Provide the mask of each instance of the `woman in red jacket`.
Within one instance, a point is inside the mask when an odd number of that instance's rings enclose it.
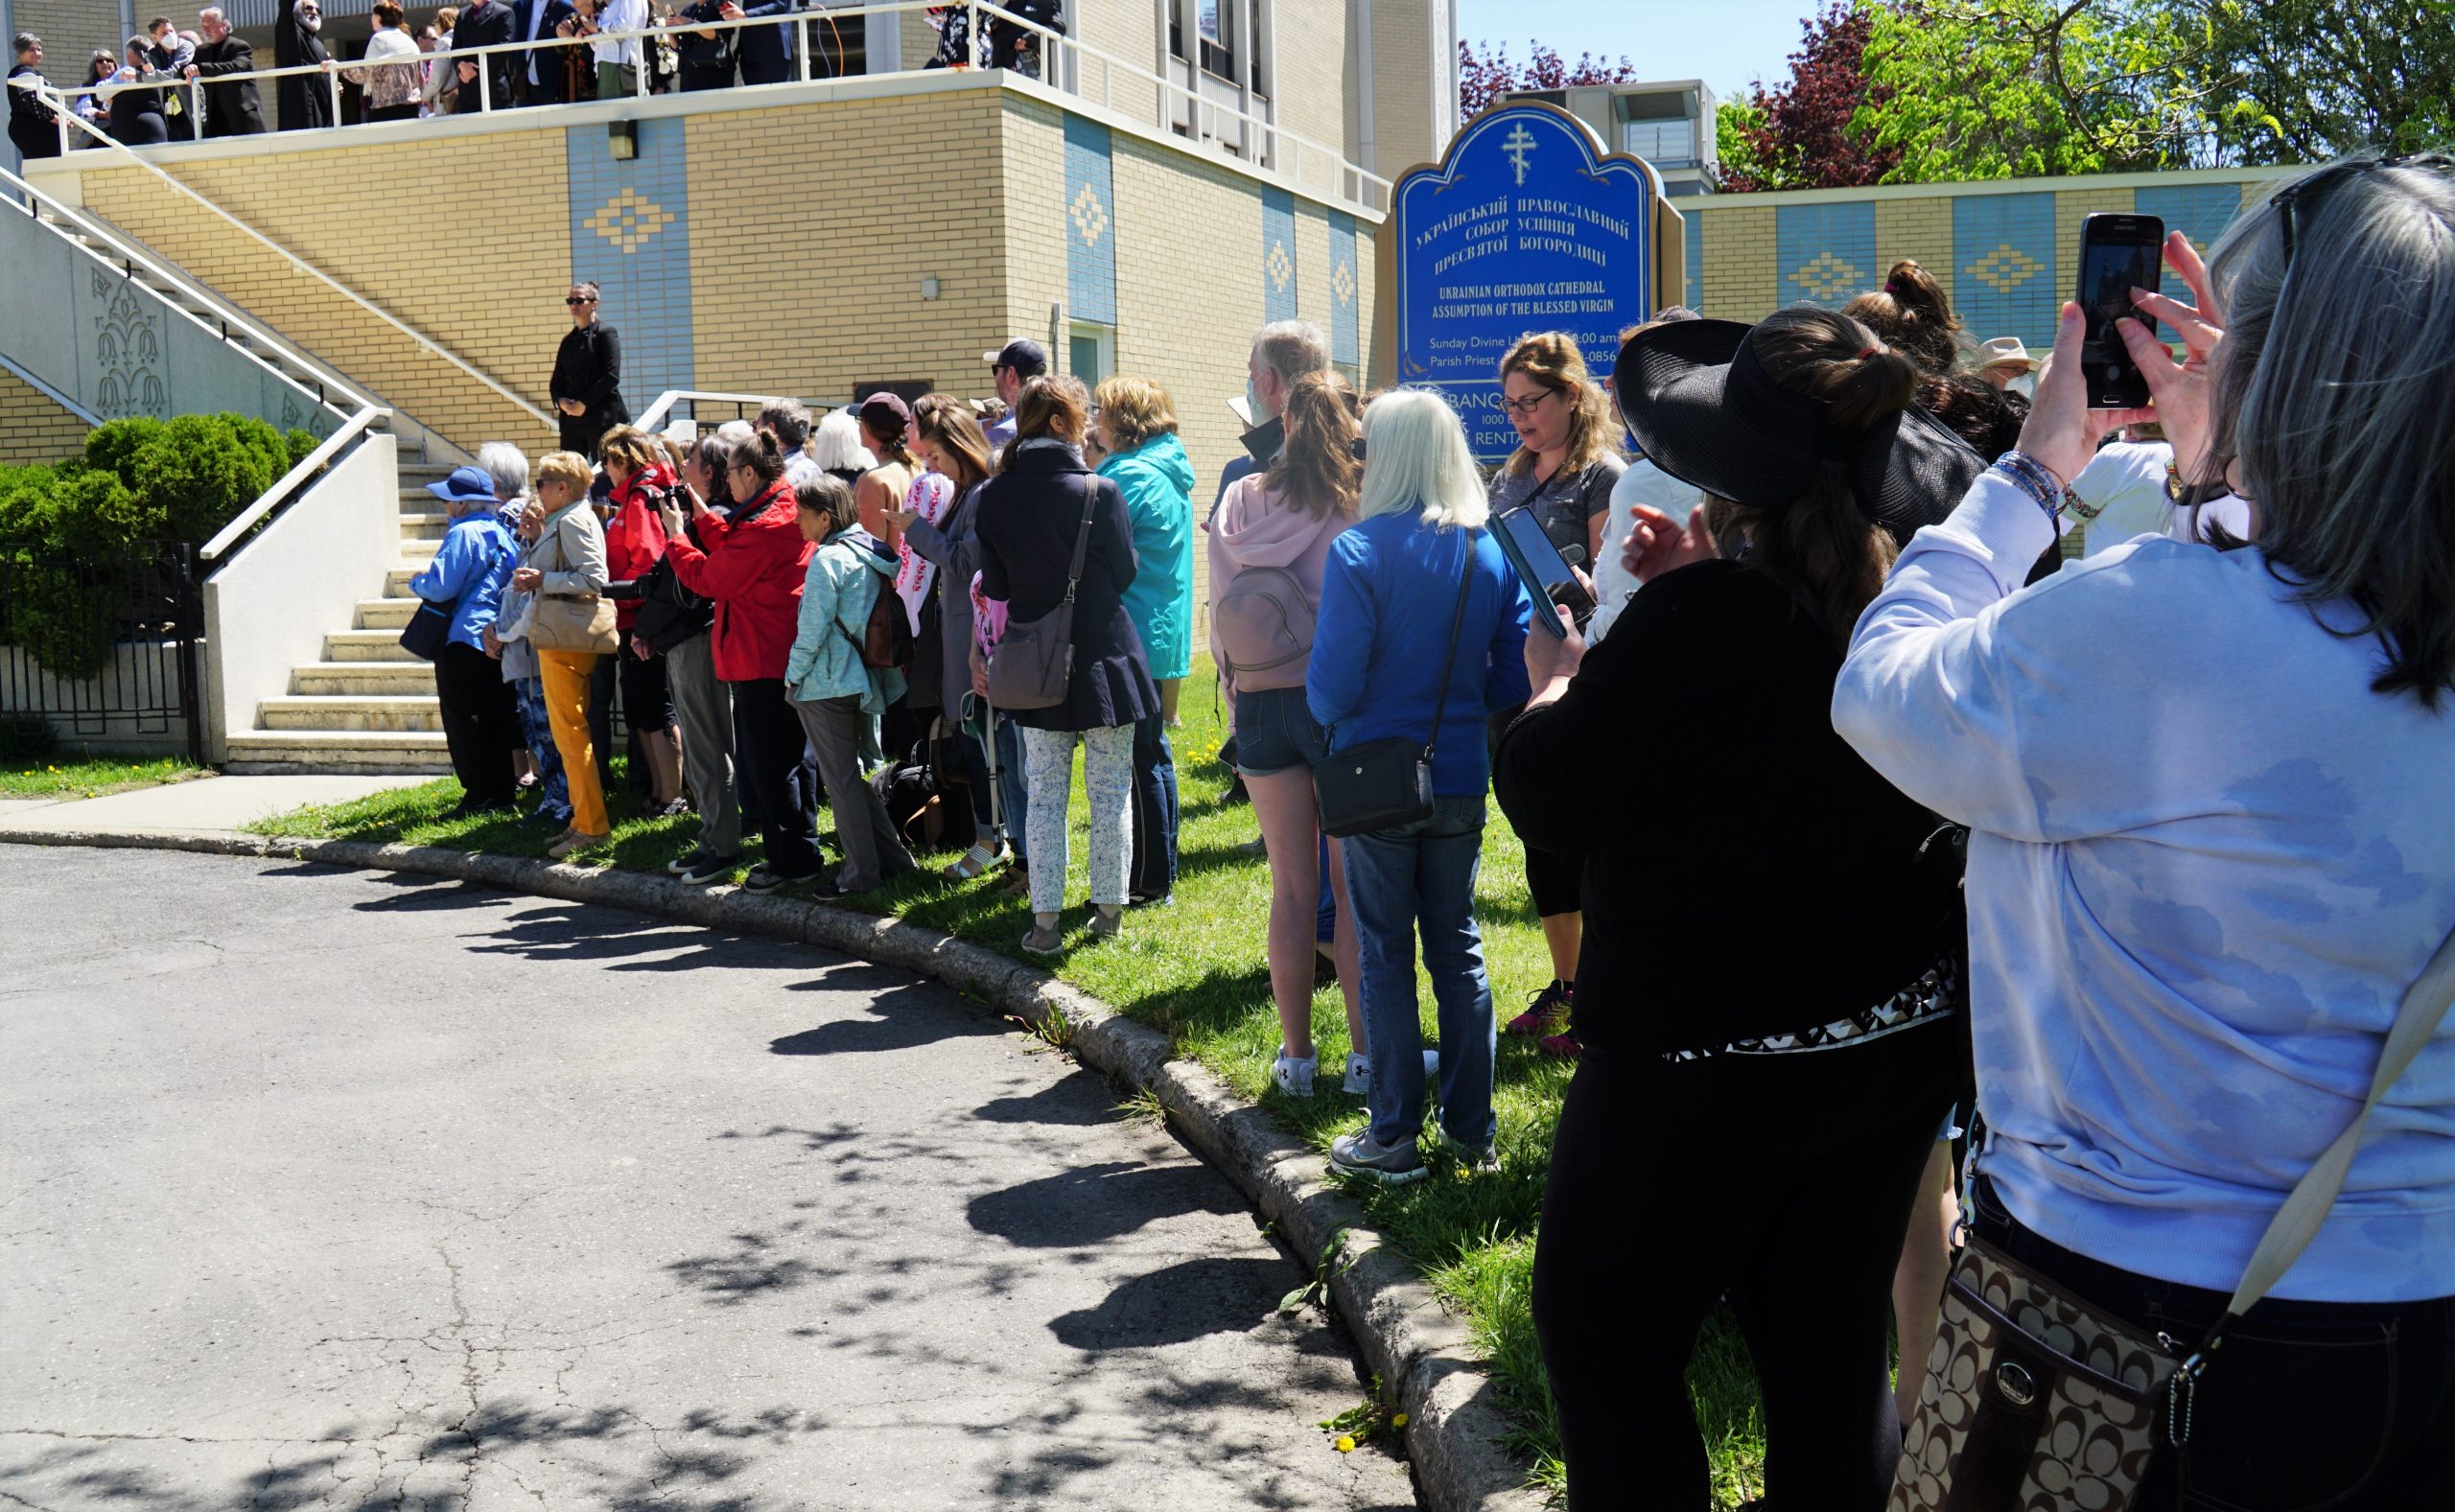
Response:
[[[693,544],[669,495],[662,511],[667,553],[682,585],[714,601],[712,652],[716,676],[731,687],[736,773],[749,808],[759,812],[765,855],[743,883],[747,891],[764,892],[819,875],[823,866],[807,789],[792,779],[801,763],[806,734],[786,693],[783,679],[811,545],[800,533],[793,492],[783,478],[783,456],[772,432],[761,432],[731,449],[723,478],[736,505],[728,521],[694,500],[694,527],[707,549]]]
[[[674,713],[664,658],[632,633],[640,609],[639,588],[666,552],[666,534],[660,515],[665,501],[676,491],[676,480],[660,442],[643,431],[624,424],[607,431],[599,442],[603,466],[610,483],[613,513],[605,527],[610,583],[608,594],[617,600],[620,694],[628,726],[637,736],[650,771],[650,812],[682,813],[680,756],[674,733]]]

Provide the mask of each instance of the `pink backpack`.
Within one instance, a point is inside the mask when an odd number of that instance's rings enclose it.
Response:
[[[1241,674],[1268,671],[1308,659],[1316,632],[1317,607],[1298,575],[1287,568],[1255,566],[1239,569],[1216,602],[1212,618],[1226,670],[1232,684]]]

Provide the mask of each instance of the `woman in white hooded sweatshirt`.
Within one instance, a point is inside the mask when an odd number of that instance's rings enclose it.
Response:
[[[1268,957],[1273,992],[1284,1036],[1272,1071],[1276,1084],[1292,1096],[1311,1096],[1316,1064],[1311,1012],[1321,850],[1310,769],[1327,756],[1326,737],[1306,708],[1306,682],[1315,618],[1331,542],[1352,524],[1362,468],[1354,449],[1358,429],[1352,390],[1335,372],[1299,378],[1286,402],[1284,445],[1271,467],[1247,475],[1228,488],[1209,526],[1210,645],[1220,675],[1236,701],[1237,768],[1247,782],[1267,849],[1272,880]],[[1351,1077],[1365,1051],[1356,936],[1332,846],[1332,891],[1339,903],[1334,950],[1349,1030]]]

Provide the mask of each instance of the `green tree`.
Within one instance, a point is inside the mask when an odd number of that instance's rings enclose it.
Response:
[[[1724,100],[1718,105],[1716,125],[1717,153],[1725,191],[1737,193],[1778,187],[1773,170],[1760,148],[1766,131],[1764,108],[1749,98]]]
[[[2405,0],[2401,5],[2381,5],[2373,0],[2178,0],[2188,21],[2210,35],[2223,87],[2222,105],[2212,113],[2231,161],[2260,163],[2321,161],[2367,146],[2407,151],[2455,142],[2455,0]]]

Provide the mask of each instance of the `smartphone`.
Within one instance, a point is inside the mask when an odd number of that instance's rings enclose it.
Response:
[[[2081,353],[2089,408],[2124,409],[2143,407],[2151,401],[2146,383],[2113,322],[2129,315],[2143,322],[2153,334],[2158,328],[2153,318],[2139,311],[2130,294],[2135,288],[2155,291],[2160,287],[2164,226],[2160,217],[2104,213],[2086,216],[2082,225],[2077,299],[2088,320]]]
[[[1581,631],[1598,607],[1593,597],[1578,581],[1569,562],[1553,544],[1532,511],[1522,505],[1504,512],[1493,521],[1496,540],[1538,606],[1531,617],[1536,625],[1558,639],[1563,633],[1555,616],[1545,611],[1542,606],[1554,603],[1569,609],[1575,623]]]

